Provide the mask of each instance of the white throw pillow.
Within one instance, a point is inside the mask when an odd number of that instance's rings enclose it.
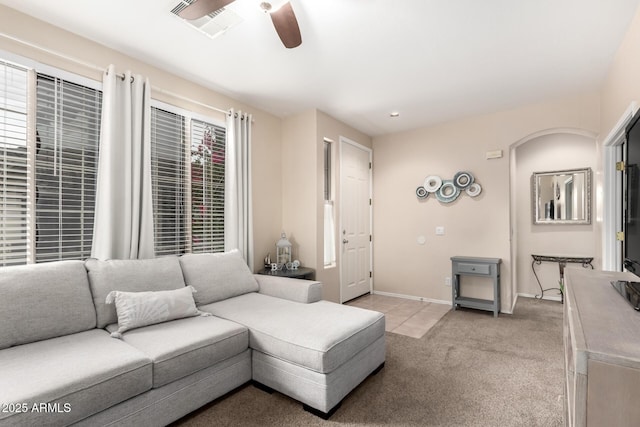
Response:
[[[164,291],[133,292],[111,291],[106,298],[106,303],[111,304],[115,302],[119,329],[110,335],[115,338],[122,338],[122,333],[128,330],[163,322],[188,317],[199,316],[211,316],[211,314],[200,311],[196,307],[193,295],[196,291],[191,285],[180,289]]]

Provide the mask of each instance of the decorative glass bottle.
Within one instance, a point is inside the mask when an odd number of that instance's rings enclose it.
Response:
[[[280,269],[284,268],[291,263],[292,244],[288,240],[283,230],[280,238],[276,244],[276,261]]]

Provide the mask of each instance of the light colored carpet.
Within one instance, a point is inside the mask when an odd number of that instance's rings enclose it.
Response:
[[[520,298],[512,315],[502,315],[495,320],[490,312],[463,309],[449,312],[421,339],[387,333],[387,359],[385,367],[380,373],[367,379],[344,400],[342,405],[329,421],[324,421],[304,411],[300,404],[278,393],[268,394],[252,386],[248,386],[178,421],[178,426],[320,426],[327,425],[378,426],[386,425],[401,426],[561,426],[563,405],[562,305],[557,302]]]

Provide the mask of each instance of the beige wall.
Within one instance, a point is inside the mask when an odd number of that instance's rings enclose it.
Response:
[[[282,227],[292,244],[293,258],[299,260],[303,266],[317,269],[317,230],[319,218],[316,211],[317,189],[317,175],[316,170],[318,161],[316,136],[316,114],[314,109],[286,118],[282,123],[282,181],[281,185],[283,189],[282,202]]]
[[[148,76],[154,89],[151,94],[153,98],[224,121],[224,115],[197,104],[173,97],[161,91],[169,91],[198,102],[224,109],[235,108],[251,113],[254,117],[253,136],[253,189],[255,270],[262,266],[262,257],[270,250],[277,239],[282,225],[281,146],[281,120],[274,116],[203,87],[172,74],[106,47],[35,19],[4,6],[0,6],[0,31],[6,36],[0,36],[0,50],[18,55],[99,81],[102,81],[102,71],[94,67],[106,67],[113,63],[119,73],[127,69]],[[68,58],[47,53],[28,44],[54,51]]]
[[[497,257],[502,259],[501,280],[502,311],[510,311],[514,296],[511,280],[513,266],[510,251],[510,177],[509,148],[529,136],[545,130],[559,128],[572,128],[595,132],[599,129],[599,96],[596,92],[452,122],[412,131],[373,138],[374,161],[374,289],[378,291],[444,301],[451,301],[451,288],[445,285],[445,278],[451,275],[450,256],[472,256]],[[415,188],[422,183],[427,175],[435,174],[449,180],[460,170],[471,171],[483,188],[482,194],[474,199],[464,194],[455,202],[448,205],[442,204],[432,197],[420,202],[415,195]],[[477,288],[462,289],[470,296],[491,297],[490,283],[477,281]],[[485,153],[491,150],[503,150],[504,158],[486,161]],[[435,226],[445,226],[445,236],[435,236]],[[419,236],[427,238],[424,246],[416,243]]]
[[[594,169],[594,209],[598,205],[597,194],[602,185],[602,142],[632,101],[640,101],[640,15],[639,10],[617,53],[600,91],[579,96],[449,123],[410,132],[374,137],[374,287],[378,291],[450,301],[450,288],[444,286],[444,278],[450,275],[450,256],[461,254],[503,257],[502,284],[503,310],[510,309],[508,301],[513,299],[513,292],[536,293],[537,284],[532,284],[529,254],[532,250],[550,250],[559,246],[572,253],[580,249],[594,255],[597,269],[601,259],[601,209],[592,213],[592,225],[579,230],[536,233],[530,232],[533,242],[525,235],[519,236],[516,249],[520,263],[515,266],[519,279],[512,292],[510,278],[513,263],[509,251],[509,148],[532,135],[557,129],[568,128],[598,135],[598,148],[594,157],[590,149],[576,148],[575,158],[567,158],[558,167],[565,168],[582,157],[582,164],[590,163]],[[444,206],[431,198],[419,203],[412,192],[427,174],[433,173],[448,177],[463,168],[474,172],[485,190],[478,201],[463,197],[452,206]],[[504,159],[488,161],[484,159],[484,151],[503,148],[505,155]],[[513,223],[530,223],[530,211],[516,208]],[[546,271],[554,266],[543,267],[542,281],[551,280],[557,272]],[[585,245],[565,242],[566,232],[578,234],[577,240]],[[446,236],[434,236],[435,225],[446,226]],[[526,166],[521,164],[513,168],[516,173],[527,175]],[[427,241],[424,246],[417,245],[416,237],[424,234]],[[549,144],[549,155],[559,148]]]
[[[596,257],[597,253],[596,241],[595,212],[593,212],[591,225],[533,225],[532,218],[531,177],[534,172],[541,172],[588,167],[592,169],[592,178],[596,168],[598,151],[594,137],[578,135],[567,132],[554,132],[530,140],[515,149],[516,176],[514,180],[515,190],[515,232],[517,236],[517,293],[533,296],[541,293],[531,268],[531,254]],[[554,263],[544,263],[535,267],[543,289],[558,287],[559,273],[558,265]],[[559,295],[557,291],[546,292],[544,297]],[[592,188],[592,201],[595,194]]]
[[[323,283],[323,299],[338,302],[340,298],[340,270],[339,252],[337,265],[328,268],[324,268],[323,174],[323,147],[324,137],[333,140],[333,171],[334,203],[336,214],[336,225],[338,225],[340,208],[339,197],[339,140],[341,136],[345,137],[371,148],[371,138],[320,111],[313,109],[284,119],[282,127],[282,146],[283,228],[292,243],[294,256],[301,261],[302,265],[316,269],[316,279]]]
[[[601,93],[601,124],[600,141],[604,139],[632,101],[640,101],[640,10],[639,10],[616,54],[614,60],[604,81]]]

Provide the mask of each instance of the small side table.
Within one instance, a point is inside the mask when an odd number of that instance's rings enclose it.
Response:
[[[534,297],[542,299],[544,295],[544,292],[551,290],[560,290],[561,300],[564,301],[564,291],[560,287],[554,288],[543,289],[535,268],[535,265],[539,265],[543,262],[553,262],[558,263],[560,283],[564,286],[564,270],[567,263],[576,263],[581,264],[583,268],[591,267],[592,271],[594,267],[592,263],[594,257],[576,257],[566,256],[544,255],[540,255],[532,254],[532,262],[531,266],[533,273],[540,288],[541,292],[539,296],[537,295]]]
[[[271,268],[265,268],[257,272],[257,274],[266,275],[276,276],[281,277],[296,278],[308,280],[315,280],[315,270],[310,268],[302,267],[297,268],[299,269],[295,269],[289,270],[285,269],[272,271]]]
[[[454,311],[458,306],[490,311],[493,311],[494,317],[498,317],[501,303],[500,294],[500,268],[501,258],[463,257],[457,256],[451,258],[452,264],[452,305]],[[493,282],[493,299],[490,300],[466,297],[460,295],[460,276],[463,275],[489,277]]]

